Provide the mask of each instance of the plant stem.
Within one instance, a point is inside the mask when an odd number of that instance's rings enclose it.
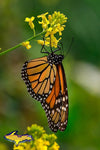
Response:
[[[23,45],[21,44],[23,43],[20,43],[15,46],[4,51],[0,53],[0,56],[5,54]],[[23,42],[27,41],[30,41],[44,34],[46,32],[44,31],[40,33],[34,36],[33,36]]]

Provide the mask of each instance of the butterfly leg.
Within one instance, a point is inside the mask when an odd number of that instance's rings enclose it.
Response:
[[[59,48],[55,50],[54,53],[57,51],[60,51],[62,49],[61,46],[58,45],[57,47]]]
[[[45,53],[49,54],[49,53],[45,47],[45,40],[43,36],[44,45],[43,43],[40,53],[41,51],[41,53]],[[44,48],[45,52],[43,50]]]
[[[50,53],[46,50],[45,45],[43,45],[40,52],[42,53],[46,53],[48,54]],[[45,52],[43,50],[44,48]]]

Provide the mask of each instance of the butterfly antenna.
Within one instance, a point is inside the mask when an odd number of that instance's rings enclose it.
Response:
[[[72,39],[70,45],[66,54],[66,55],[70,52],[74,39],[74,37],[72,37]]]

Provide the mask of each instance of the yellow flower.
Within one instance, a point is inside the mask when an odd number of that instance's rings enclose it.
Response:
[[[41,44],[43,46],[44,45],[49,46],[50,44],[50,41],[51,42],[51,47],[57,48],[58,42],[59,42],[61,38],[60,38],[57,40],[55,36],[52,34],[51,37],[46,37],[45,41],[41,40],[37,40],[38,44]],[[51,41],[50,40],[50,38],[51,38]]]
[[[57,24],[58,24],[58,23],[62,25],[63,24],[68,21],[66,20],[68,19],[64,14],[59,12],[60,11],[57,12],[55,11],[52,16],[52,24],[51,22],[52,25]]]
[[[31,143],[27,142],[29,143],[22,143],[17,146],[14,144],[13,150],[35,150],[35,148],[32,148],[32,147]]]
[[[53,34],[51,37],[51,47],[57,48],[58,43],[61,39],[61,37],[57,40],[55,36]]]
[[[60,31],[63,31],[65,26],[63,25],[66,21],[67,23],[67,17],[65,17],[65,15],[59,12],[56,12],[56,10],[53,14],[48,16],[48,20],[49,18],[50,26],[54,29],[52,30],[56,29],[56,32],[59,32],[59,28],[58,30],[55,28],[60,27],[64,27],[60,29],[62,30]]]
[[[25,20],[25,22],[29,22],[29,27],[30,25],[31,29],[34,29],[34,25],[33,22],[35,18],[35,17],[32,16],[31,18],[26,17]]]
[[[65,25],[60,25],[58,22],[57,27],[57,29],[59,33],[59,36],[63,35],[62,34],[63,29],[64,30]]]
[[[29,50],[31,47],[30,42],[28,41],[24,42],[21,44],[25,47],[27,47],[25,48]]]
[[[31,124],[33,125],[31,127],[27,127],[28,134],[31,135],[32,132],[32,135],[33,139],[36,139],[41,137],[45,132],[45,130],[43,129],[44,128],[35,124]]]
[[[54,144],[48,149],[51,150],[59,150],[60,147],[59,146],[55,141]]]
[[[49,23],[51,23],[52,19],[52,17],[53,16],[49,15],[48,16]]]
[[[41,44],[43,46],[44,45],[44,41],[42,40],[37,40],[38,44]]]
[[[46,13],[39,15],[36,17],[41,18],[39,17],[44,18],[48,13],[47,11]]]
[[[44,45],[48,46],[49,44],[49,42],[45,40],[46,41],[42,40],[37,40],[38,44],[41,44],[43,46]]]
[[[29,142],[21,143],[17,146],[14,144],[13,150],[59,150],[59,145],[54,141],[57,139],[56,135],[52,134],[48,135],[48,133],[47,135],[43,127],[39,126],[35,124],[34,124],[31,126],[27,127],[27,132],[25,133],[27,133],[33,137],[33,140]]]
[[[25,150],[23,146],[17,145],[19,146],[14,145],[13,150]]]
[[[49,21],[48,20],[46,17],[46,16],[48,13],[47,11],[47,13],[39,15],[40,16],[36,16],[39,18],[43,18],[42,19],[41,23],[39,20],[39,24],[42,24],[42,27],[44,30],[48,28]]]
[[[37,139],[34,143],[34,144],[36,148],[36,150],[47,150],[48,146],[50,145],[49,141],[46,141],[41,138],[39,139]]]
[[[48,42],[48,46],[49,45],[52,47],[57,48],[58,43],[61,39],[61,37],[57,40],[55,36],[53,35],[54,34],[50,35],[50,37],[47,37],[45,41],[45,43]],[[51,44],[52,45],[50,45],[50,44]]]
[[[46,39],[45,37],[45,44],[44,41],[41,40],[41,42],[39,39],[38,43],[42,45],[46,44],[45,45],[47,46],[51,44],[51,48],[52,47],[56,48],[58,43],[61,38],[60,38],[57,40],[55,36],[55,34],[59,33],[59,36],[62,36],[62,31],[63,31],[65,26],[64,23],[67,22],[67,17],[62,13],[56,11],[51,15],[49,15],[48,14],[48,12],[44,14],[38,16],[39,19],[41,16],[42,20],[42,21],[38,23],[43,25],[42,26],[43,30],[47,31],[46,32],[45,35]],[[48,15],[48,17],[46,19],[46,15]]]
[[[58,30],[59,29],[55,28],[49,27],[51,28],[48,28],[46,33],[45,36],[45,37],[49,37],[47,36],[52,35],[58,32]]]

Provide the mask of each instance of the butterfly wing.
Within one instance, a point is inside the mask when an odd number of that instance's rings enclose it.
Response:
[[[46,56],[41,58],[40,58],[29,61],[24,64],[22,70],[22,77],[26,84],[28,89],[28,91],[32,96],[32,97],[41,102],[42,106],[44,109],[46,113],[48,119],[49,127],[50,127],[52,131],[57,132],[58,129],[62,131],[64,131],[66,127],[67,123],[68,115],[68,97],[66,81],[64,70],[62,64],[54,65],[55,64],[51,65],[49,64]]]
[[[67,87],[65,75],[64,70],[62,64],[60,64],[56,66],[57,70],[56,73],[56,77],[54,85],[50,94],[46,100],[46,103],[50,104],[49,105],[49,110],[46,112],[48,120],[49,126],[50,127],[52,131],[57,132],[58,129],[62,131],[64,131],[66,129],[68,118],[68,96]]]
[[[56,67],[55,65],[51,66],[49,64],[47,60],[47,56],[36,59],[26,62],[25,63],[23,66],[21,74],[22,74],[22,78],[25,82],[27,86],[28,90],[28,91],[32,96],[32,97],[41,102],[42,106],[44,106],[45,100],[47,98],[51,91],[55,81],[56,73]]]
[[[60,98],[62,102],[62,104],[60,108],[61,118],[60,123],[59,130],[64,131],[66,128],[68,121],[68,92],[67,87],[65,74],[64,69],[62,64],[60,65],[58,65],[59,73],[60,80],[61,94],[61,98]]]

